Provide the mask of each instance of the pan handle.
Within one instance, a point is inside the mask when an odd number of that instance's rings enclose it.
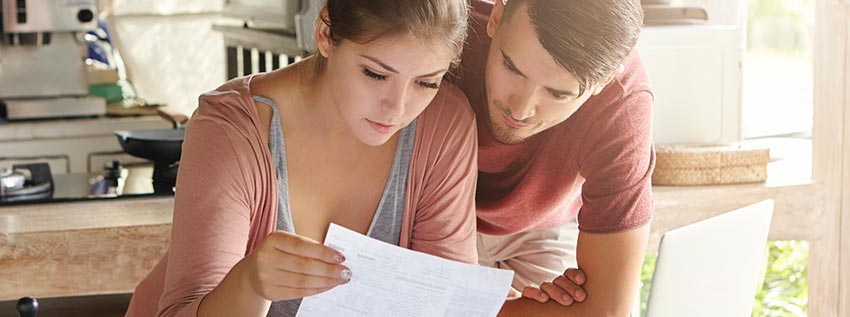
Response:
[[[165,106],[157,107],[157,114],[164,119],[172,123],[174,129],[179,129],[189,121],[189,117],[170,107]]]

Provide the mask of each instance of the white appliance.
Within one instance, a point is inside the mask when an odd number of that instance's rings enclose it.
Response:
[[[774,200],[767,200],[664,233],[661,242],[647,305],[647,317],[716,317],[747,317],[751,315],[761,271],[765,264],[765,249],[774,207]]]
[[[721,144],[739,142],[742,138],[741,115],[742,60],[743,48],[742,31],[739,26],[707,25],[654,26],[644,27],[636,47],[642,57],[648,71],[655,98],[653,113],[653,137],[656,144]]]
[[[44,0],[0,0],[0,66],[0,106],[9,120],[18,120],[83,116],[96,116],[106,114],[105,99],[88,96],[88,86],[86,80],[85,60],[87,44],[81,37],[87,31],[97,28],[97,0],[52,1]]]

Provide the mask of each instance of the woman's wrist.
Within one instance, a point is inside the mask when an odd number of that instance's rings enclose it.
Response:
[[[199,310],[199,316],[228,316],[230,311],[238,312],[242,316],[266,316],[270,302],[258,294],[254,289],[246,262],[247,257],[235,264],[218,286],[205,297]],[[208,312],[212,314],[204,314],[201,312]]]

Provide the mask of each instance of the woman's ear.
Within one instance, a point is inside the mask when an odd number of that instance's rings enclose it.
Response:
[[[334,46],[333,39],[331,33],[330,21],[327,9],[325,7],[320,13],[320,17],[316,26],[315,34],[315,38],[318,52],[324,57],[327,58],[331,56]]]

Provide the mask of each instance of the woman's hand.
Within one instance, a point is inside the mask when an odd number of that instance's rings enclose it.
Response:
[[[257,249],[245,259],[247,280],[252,290],[260,296],[271,301],[287,300],[301,298],[326,291],[336,286],[347,283],[351,278],[351,271],[346,267],[340,264],[345,261],[344,256],[337,251],[308,238],[282,231],[275,231],[268,236]]]

